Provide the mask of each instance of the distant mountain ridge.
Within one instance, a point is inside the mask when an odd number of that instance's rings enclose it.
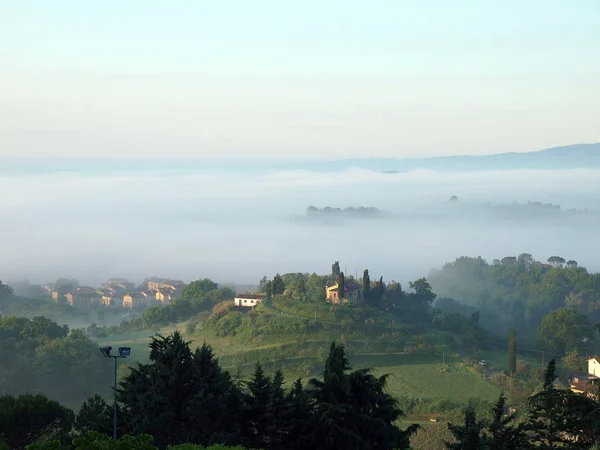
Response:
[[[427,170],[446,171],[516,170],[523,169],[551,170],[589,168],[600,168],[600,143],[578,144],[522,153],[505,153],[489,155],[466,156],[462,155],[426,158],[401,159],[391,158],[361,158],[330,160],[291,160],[256,158],[239,158],[219,159],[197,158],[36,158],[0,158],[0,176],[17,176],[25,174],[70,173],[88,176],[100,176],[108,174],[128,174],[143,172],[168,173],[172,174],[208,171],[246,173],[290,171],[335,172],[351,169],[362,169],[386,173],[405,172],[421,169]]]
[[[348,159],[328,162],[326,165],[330,167],[360,168],[385,172],[403,172],[420,169],[425,169],[443,171],[510,170],[528,169],[551,170],[586,168],[600,168],[600,143],[580,144],[557,147],[536,151],[521,153],[504,153],[489,155],[466,156],[462,155],[416,159],[371,158],[367,159]]]

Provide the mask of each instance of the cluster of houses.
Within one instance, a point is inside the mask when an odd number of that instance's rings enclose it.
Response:
[[[167,303],[179,296],[185,285],[182,281],[153,277],[146,280],[142,286],[138,287],[133,283],[123,279],[110,279],[98,289],[84,286],[74,288],[69,286],[51,287],[47,288],[54,302],[65,302],[71,305],[79,305],[90,306],[94,305],[119,306],[130,309],[140,305],[150,305],[156,302]]]
[[[361,304],[363,301],[363,297],[362,286],[351,279],[347,279],[344,284],[344,295],[342,300],[339,295],[339,286],[337,282],[329,281],[326,285],[326,298],[329,303],[338,304],[343,300],[348,301],[354,304]],[[266,296],[265,294],[246,293],[244,294],[239,294],[235,297],[234,302],[235,306],[253,308],[259,304],[262,303]]]

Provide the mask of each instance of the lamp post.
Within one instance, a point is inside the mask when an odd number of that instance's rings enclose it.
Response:
[[[130,356],[131,352],[131,347],[118,347],[118,354],[115,355],[111,354],[112,348],[111,346],[106,346],[99,349],[104,357],[113,358],[114,360],[114,392],[113,415],[113,439],[116,440],[117,438],[117,358],[124,358]]]

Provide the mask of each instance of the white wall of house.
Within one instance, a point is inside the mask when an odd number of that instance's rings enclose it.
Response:
[[[597,377],[600,377],[600,363],[596,358],[592,358],[588,360],[588,374],[593,375]]]
[[[258,299],[249,299],[241,297],[236,297],[234,300],[234,304],[237,306],[253,307],[262,302],[262,300]]]

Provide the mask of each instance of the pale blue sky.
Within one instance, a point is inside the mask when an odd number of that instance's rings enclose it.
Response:
[[[600,2],[596,0],[455,0],[286,1],[282,0],[157,1],[0,0],[0,155],[155,156],[298,156],[314,157],[385,156],[399,157],[531,150],[558,145],[600,141]]]

